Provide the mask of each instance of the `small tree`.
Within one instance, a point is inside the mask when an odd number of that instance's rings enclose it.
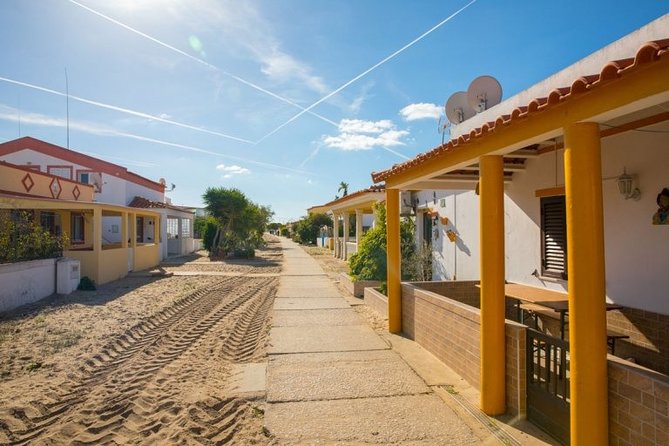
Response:
[[[326,214],[310,214],[310,215],[300,220],[296,226],[296,241],[297,241],[303,244],[311,244],[315,243],[322,227],[325,226],[332,229],[333,223],[332,218]]]
[[[254,253],[254,248],[260,247],[263,242],[262,236],[273,213],[269,207],[257,205],[249,200],[241,190],[233,188],[208,188],[203,196],[203,200],[207,206],[207,210],[216,222],[216,231],[209,241],[212,230],[210,224],[209,229],[205,228],[205,247],[209,245],[210,256],[214,257],[231,255],[236,256],[251,257]]]

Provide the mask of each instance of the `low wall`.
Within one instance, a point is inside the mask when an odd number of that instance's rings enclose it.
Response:
[[[160,261],[159,256],[159,246],[155,244],[146,244],[144,245],[137,245],[135,250],[134,267],[133,271],[140,271],[146,269],[152,268],[159,264]]]
[[[56,290],[56,270],[55,265],[56,259],[44,259],[8,264],[0,264],[0,312],[9,311],[22,305],[34,302],[53,294]]]
[[[608,365],[609,385],[609,444],[618,445],[669,445],[669,377],[660,373],[639,366],[609,355]]]
[[[411,284],[425,290],[433,292],[476,308],[480,308],[480,289],[476,286],[481,282],[477,281],[425,281],[423,282],[411,282]]]
[[[669,326],[669,315],[662,314],[631,308],[624,308],[607,312],[607,326],[611,329],[628,335],[630,339],[622,339],[616,342],[616,356],[623,358],[634,358],[636,363],[669,376],[669,337],[666,330]]]
[[[371,287],[366,287],[364,290],[364,303],[368,306],[374,310],[380,315],[386,319],[388,318],[388,298],[383,294],[375,288]]]
[[[474,387],[480,390],[480,310],[464,303],[419,287],[418,285],[428,286],[426,281],[418,284],[402,283],[402,325],[404,334],[424,347]],[[525,357],[525,326],[512,321],[506,320],[506,397],[507,413],[524,417],[526,400]],[[456,282],[447,282],[456,290],[471,290],[472,282],[466,282],[461,285]],[[434,287],[440,287],[443,293],[446,281]]]
[[[381,282],[372,280],[364,280],[354,281],[348,274],[344,273],[340,273],[340,281],[345,288],[348,292],[356,297],[363,297],[365,288],[370,287],[376,287],[380,286]]]
[[[128,275],[128,248],[116,248],[118,249],[103,250],[101,254],[101,262],[98,277],[96,281],[97,284],[102,284],[123,278]]]

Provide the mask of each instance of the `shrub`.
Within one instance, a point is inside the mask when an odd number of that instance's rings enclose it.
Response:
[[[354,280],[372,280],[387,281],[387,234],[385,205],[380,203],[374,206],[376,224],[374,228],[370,229],[362,238],[359,244],[357,252],[351,256],[349,263],[351,274]],[[402,280],[415,280],[414,273],[414,268],[408,266],[407,261],[414,261],[416,254],[414,242],[415,226],[413,220],[407,218],[400,221],[400,244],[402,264]]]
[[[80,290],[88,291],[92,291],[96,290],[95,282],[87,276],[84,276],[80,278],[80,282],[77,289]]]
[[[310,214],[310,215],[300,220],[297,224],[295,230],[296,235],[295,240],[303,244],[315,244],[317,239],[320,234],[320,231],[323,226],[327,226],[329,230],[334,225],[332,220],[327,214]]]
[[[61,257],[63,249],[69,242],[69,238],[64,234],[59,235],[51,234],[47,229],[43,228],[35,216],[35,212],[28,210],[13,210],[11,211],[0,211],[0,263],[9,263],[32,260]]]

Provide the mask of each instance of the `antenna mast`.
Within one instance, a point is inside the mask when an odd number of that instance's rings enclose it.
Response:
[[[67,143],[66,147],[69,149],[70,146],[69,141],[69,84],[68,79],[67,70],[65,67],[66,94],[66,125],[67,139]]]

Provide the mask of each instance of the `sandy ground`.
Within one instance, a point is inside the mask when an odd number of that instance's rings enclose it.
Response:
[[[267,444],[271,441],[263,432],[263,399],[233,397],[229,391],[231,368],[236,364],[265,360],[270,312],[279,277],[252,277],[256,273],[279,273],[281,253],[279,244],[273,239],[266,250],[257,251],[257,258],[249,261],[212,262],[200,254],[179,259],[163,266],[166,271],[214,271],[239,273],[233,276],[210,276],[130,277],[101,286],[95,291],[78,291],[66,297],[55,296],[0,316],[0,444]]]

